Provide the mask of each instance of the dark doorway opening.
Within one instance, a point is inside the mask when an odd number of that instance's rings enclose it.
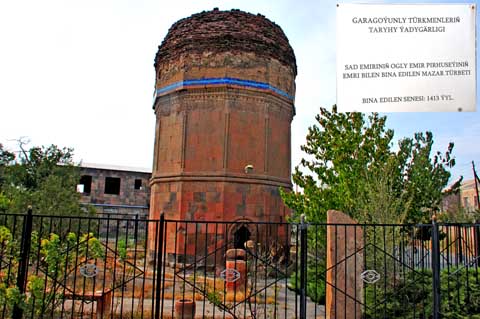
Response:
[[[249,240],[251,235],[251,234],[247,227],[245,226],[241,226],[234,234],[234,248],[239,249],[245,249],[245,242]]]

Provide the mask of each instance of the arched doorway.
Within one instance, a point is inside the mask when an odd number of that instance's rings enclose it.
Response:
[[[246,247],[244,245],[246,241],[248,241],[250,238],[251,234],[247,227],[243,225],[244,226],[242,226],[234,232],[234,248],[238,248],[243,249]]]

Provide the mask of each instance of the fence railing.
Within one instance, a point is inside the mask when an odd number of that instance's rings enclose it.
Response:
[[[212,318],[447,318],[469,317],[480,314],[480,224],[379,225],[284,223],[198,221],[160,220],[143,219],[136,216],[40,216],[30,213],[22,215],[0,214],[0,318],[183,318],[189,318],[193,306],[197,317]]]
[[[123,317],[137,318],[137,314],[148,319],[154,311],[152,298],[156,267],[150,266],[147,249],[148,229],[158,227],[159,221],[142,220],[135,216],[127,219],[110,216],[100,217],[42,216],[34,215],[30,213],[25,215],[0,215],[0,262],[0,280],[5,288],[0,293],[1,318],[48,318],[107,317],[117,318],[119,313]]]

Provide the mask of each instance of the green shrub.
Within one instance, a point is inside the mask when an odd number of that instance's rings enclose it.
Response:
[[[323,275],[325,272],[325,267],[324,263],[318,262],[317,266],[313,262],[309,262],[307,269],[307,277],[306,294],[313,302],[321,304],[325,304],[325,281]],[[300,291],[300,270],[296,271],[290,276],[288,285],[290,289],[295,290],[298,294]]]
[[[40,268],[36,273],[32,272],[27,279],[27,293],[22,295],[16,285],[16,278],[18,274],[20,246],[8,228],[0,225],[0,308],[6,318],[10,318],[15,305],[23,309],[26,318],[37,317],[44,313],[51,313],[57,306],[63,302],[62,295],[63,289],[60,283],[66,283],[68,276],[75,275],[78,263],[105,257],[103,247],[99,240],[91,233],[86,233],[79,236],[71,231],[63,238],[53,232],[47,238],[41,238],[35,230],[31,234],[32,244],[30,252],[40,252],[30,254],[30,263]]]
[[[442,318],[464,318],[468,315],[468,318],[480,318],[480,271],[474,268],[467,271],[464,267],[460,269],[454,270],[450,269],[449,275],[446,271],[442,271],[441,278],[442,308]]]
[[[425,314],[431,314],[432,284],[432,275],[431,271],[416,272],[412,271],[398,278],[390,280],[381,280],[374,284],[365,284],[365,293],[364,298],[365,304],[364,313],[366,318],[376,318],[380,317],[393,318],[425,318]],[[385,288],[385,282],[389,285]]]
[[[393,318],[430,318],[433,310],[432,279],[432,273],[429,269],[421,271],[412,271],[395,279],[388,280],[388,285],[385,290],[384,281],[380,281],[373,285],[365,285],[365,307],[364,312],[365,318],[376,318],[380,317]],[[441,271],[441,312],[442,318],[475,318],[480,319],[480,272],[476,269],[456,268]]]

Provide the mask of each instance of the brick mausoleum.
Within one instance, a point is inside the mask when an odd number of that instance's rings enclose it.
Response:
[[[291,189],[291,122],[295,113],[294,105],[296,66],[294,52],[281,28],[261,15],[255,15],[237,10],[223,11],[215,10],[192,15],[173,24],[159,48],[155,58],[156,78],[154,108],[156,116],[156,132],[151,190],[150,218],[157,219],[162,211],[168,219],[211,221],[258,221],[283,222],[289,210],[283,205],[278,188]],[[232,226],[223,237],[233,241],[237,230]],[[242,235],[245,240],[253,230],[244,230]],[[175,235],[167,230],[167,236]],[[167,251],[172,251],[173,247],[167,247]]]

